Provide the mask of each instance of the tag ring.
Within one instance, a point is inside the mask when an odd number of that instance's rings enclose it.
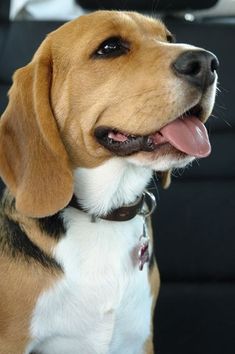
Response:
[[[157,205],[156,199],[153,193],[150,192],[146,190],[144,193],[144,197],[146,201],[147,197],[150,203],[150,209],[147,211],[142,211],[138,214],[145,217],[146,218],[153,214],[154,211]]]

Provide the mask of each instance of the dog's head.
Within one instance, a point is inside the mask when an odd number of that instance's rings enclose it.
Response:
[[[33,216],[45,216],[56,212],[68,204],[73,192],[73,169],[80,166],[89,168],[98,166],[113,156],[120,156],[135,164],[145,165],[157,171],[166,171],[174,167],[182,167],[195,158],[207,156],[210,152],[210,146],[204,123],[211,113],[214,103],[217,77],[216,72],[218,64],[216,57],[211,53],[189,45],[172,43],[173,37],[161,22],[136,13],[100,11],[69,22],[48,36],[42,44],[29,64],[15,73],[14,82],[9,95],[9,104],[3,115],[0,128],[0,173],[16,199],[16,206],[23,213]]]

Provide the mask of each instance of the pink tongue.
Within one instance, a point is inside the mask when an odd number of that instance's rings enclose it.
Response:
[[[197,157],[205,157],[209,155],[211,151],[211,146],[209,140],[207,131],[204,125],[197,117],[191,116],[192,117],[179,118],[172,122],[167,125],[160,130],[161,135],[176,148],[181,151],[189,155]]]

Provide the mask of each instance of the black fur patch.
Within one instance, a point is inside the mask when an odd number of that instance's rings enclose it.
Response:
[[[0,201],[2,199],[4,191],[6,187],[1,178],[0,179]]]
[[[22,229],[19,224],[5,215],[1,221],[1,242],[5,247],[10,254],[15,258],[19,256],[23,257],[28,263],[31,260],[33,260],[48,268],[54,268],[61,270],[60,265],[51,257],[47,255],[36,245],[30,240],[26,234]]]
[[[59,213],[53,215],[48,217],[41,218],[37,220],[41,231],[45,233],[49,236],[54,238],[57,240],[59,240],[66,232],[66,230],[63,221],[59,211]]]

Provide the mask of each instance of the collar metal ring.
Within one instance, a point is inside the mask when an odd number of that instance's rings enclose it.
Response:
[[[147,199],[149,201],[150,207],[147,211],[142,211],[138,214],[144,216],[146,218],[150,216],[154,211],[157,205],[156,199],[153,193],[150,192],[146,190],[144,193],[144,196],[147,203]]]

